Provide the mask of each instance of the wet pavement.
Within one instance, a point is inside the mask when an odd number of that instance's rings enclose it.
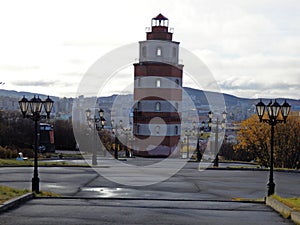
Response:
[[[136,200],[93,199],[36,199],[28,202],[15,210],[9,211],[0,215],[0,224],[11,225],[19,224],[26,225],[44,225],[48,224],[81,225],[116,224],[148,224],[166,224],[180,225],[187,224],[192,225],[196,224],[209,225],[233,225],[237,224],[250,225],[256,224],[271,225],[281,225],[294,224],[287,220],[281,217],[271,209],[262,204],[252,203],[229,202],[209,201],[187,201],[153,200],[146,200],[142,199]]]
[[[41,190],[54,192],[65,196],[64,198],[34,199],[16,209],[0,214],[0,224],[6,225],[15,224],[79,224],[216,224],[293,224],[284,219],[268,207],[261,203],[249,202],[237,202],[232,200],[239,198],[263,199],[266,193],[266,184],[268,180],[268,171],[252,170],[202,170],[198,163],[190,162],[175,174],[162,181],[143,186],[126,185],[114,182],[115,179],[139,181],[138,185],[144,180],[155,180],[156,176],[134,176],[129,173],[124,173],[123,164],[112,166],[107,161],[101,160],[96,170],[89,167],[39,167],[39,173]],[[30,189],[33,167],[1,167],[0,172],[0,184],[18,188],[25,188]],[[298,196],[300,173],[275,172],[276,193],[286,197]],[[144,164],[150,165],[151,163],[142,161],[148,159],[142,159],[131,162],[140,166]],[[99,173],[99,169],[107,171],[106,178]],[[156,164],[155,169],[163,173],[163,168]]]

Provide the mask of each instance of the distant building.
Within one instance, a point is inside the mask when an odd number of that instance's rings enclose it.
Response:
[[[133,132],[136,138],[135,150],[135,154],[142,156],[164,157],[168,156],[175,151],[180,139],[181,125],[182,89],[182,71],[183,65],[178,64],[179,46],[179,42],[172,41],[172,37],[173,33],[169,30],[168,24],[169,20],[160,13],[158,16],[152,19],[152,27],[146,34],[147,40],[138,42],[140,46],[139,55],[139,62],[134,65],[134,101]]]

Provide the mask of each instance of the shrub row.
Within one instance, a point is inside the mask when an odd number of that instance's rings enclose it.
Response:
[[[34,156],[34,151],[31,149],[13,149],[6,147],[4,147],[0,146],[0,158],[5,159],[17,158],[20,155],[17,153],[21,152],[23,153],[23,157],[33,158]]]

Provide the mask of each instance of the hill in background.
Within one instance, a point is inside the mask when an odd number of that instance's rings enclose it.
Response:
[[[251,115],[255,113],[255,106],[259,101],[259,99],[242,98],[227,94],[223,94],[228,115],[228,119],[232,121],[239,121],[243,120],[247,118]],[[19,110],[18,100],[25,96],[29,99],[35,95],[41,97],[39,98],[44,99],[48,96],[41,94],[37,93],[23,92],[19,92],[11,90],[6,90],[0,89],[0,110]],[[219,97],[220,93],[206,91],[185,87],[184,88],[185,92],[188,94],[193,101],[198,111],[199,115],[206,114],[210,110],[210,106],[207,99],[207,95]],[[50,96],[55,102],[54,111],[58,116],[63,114],[67,118],[71,117],[73,98],[62,98],[55,96]],[[97,98],[99,103],[105,102],[108,109],[112,104],[116,96],[115,94],[111,96]],[[288,102],[292,107],[292,111],[300,111],[300,100],[290,99],[286,99]],[[278,103],[282,104],[285,100],[284,98],[277,99]],[[270,100],[269,99],[262,99],[266,105]],[[127,96],[128,98],[132,98],[132,94]]]

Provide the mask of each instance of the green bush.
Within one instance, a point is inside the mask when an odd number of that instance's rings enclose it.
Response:
[[[18,153],[21,152],[23,153],[23,157],[33,158],[34,156],[34,151],[31,149],[11,149],[7,147],[4,147],[0,146],[0,158],[3,159],[8,159],[17,158],[19,156]]]
[[[17,150],[15,150],[5,147],[0,146],[0,158],[7,159],[11,158],[15,158],[18,157],[18,153]]]

